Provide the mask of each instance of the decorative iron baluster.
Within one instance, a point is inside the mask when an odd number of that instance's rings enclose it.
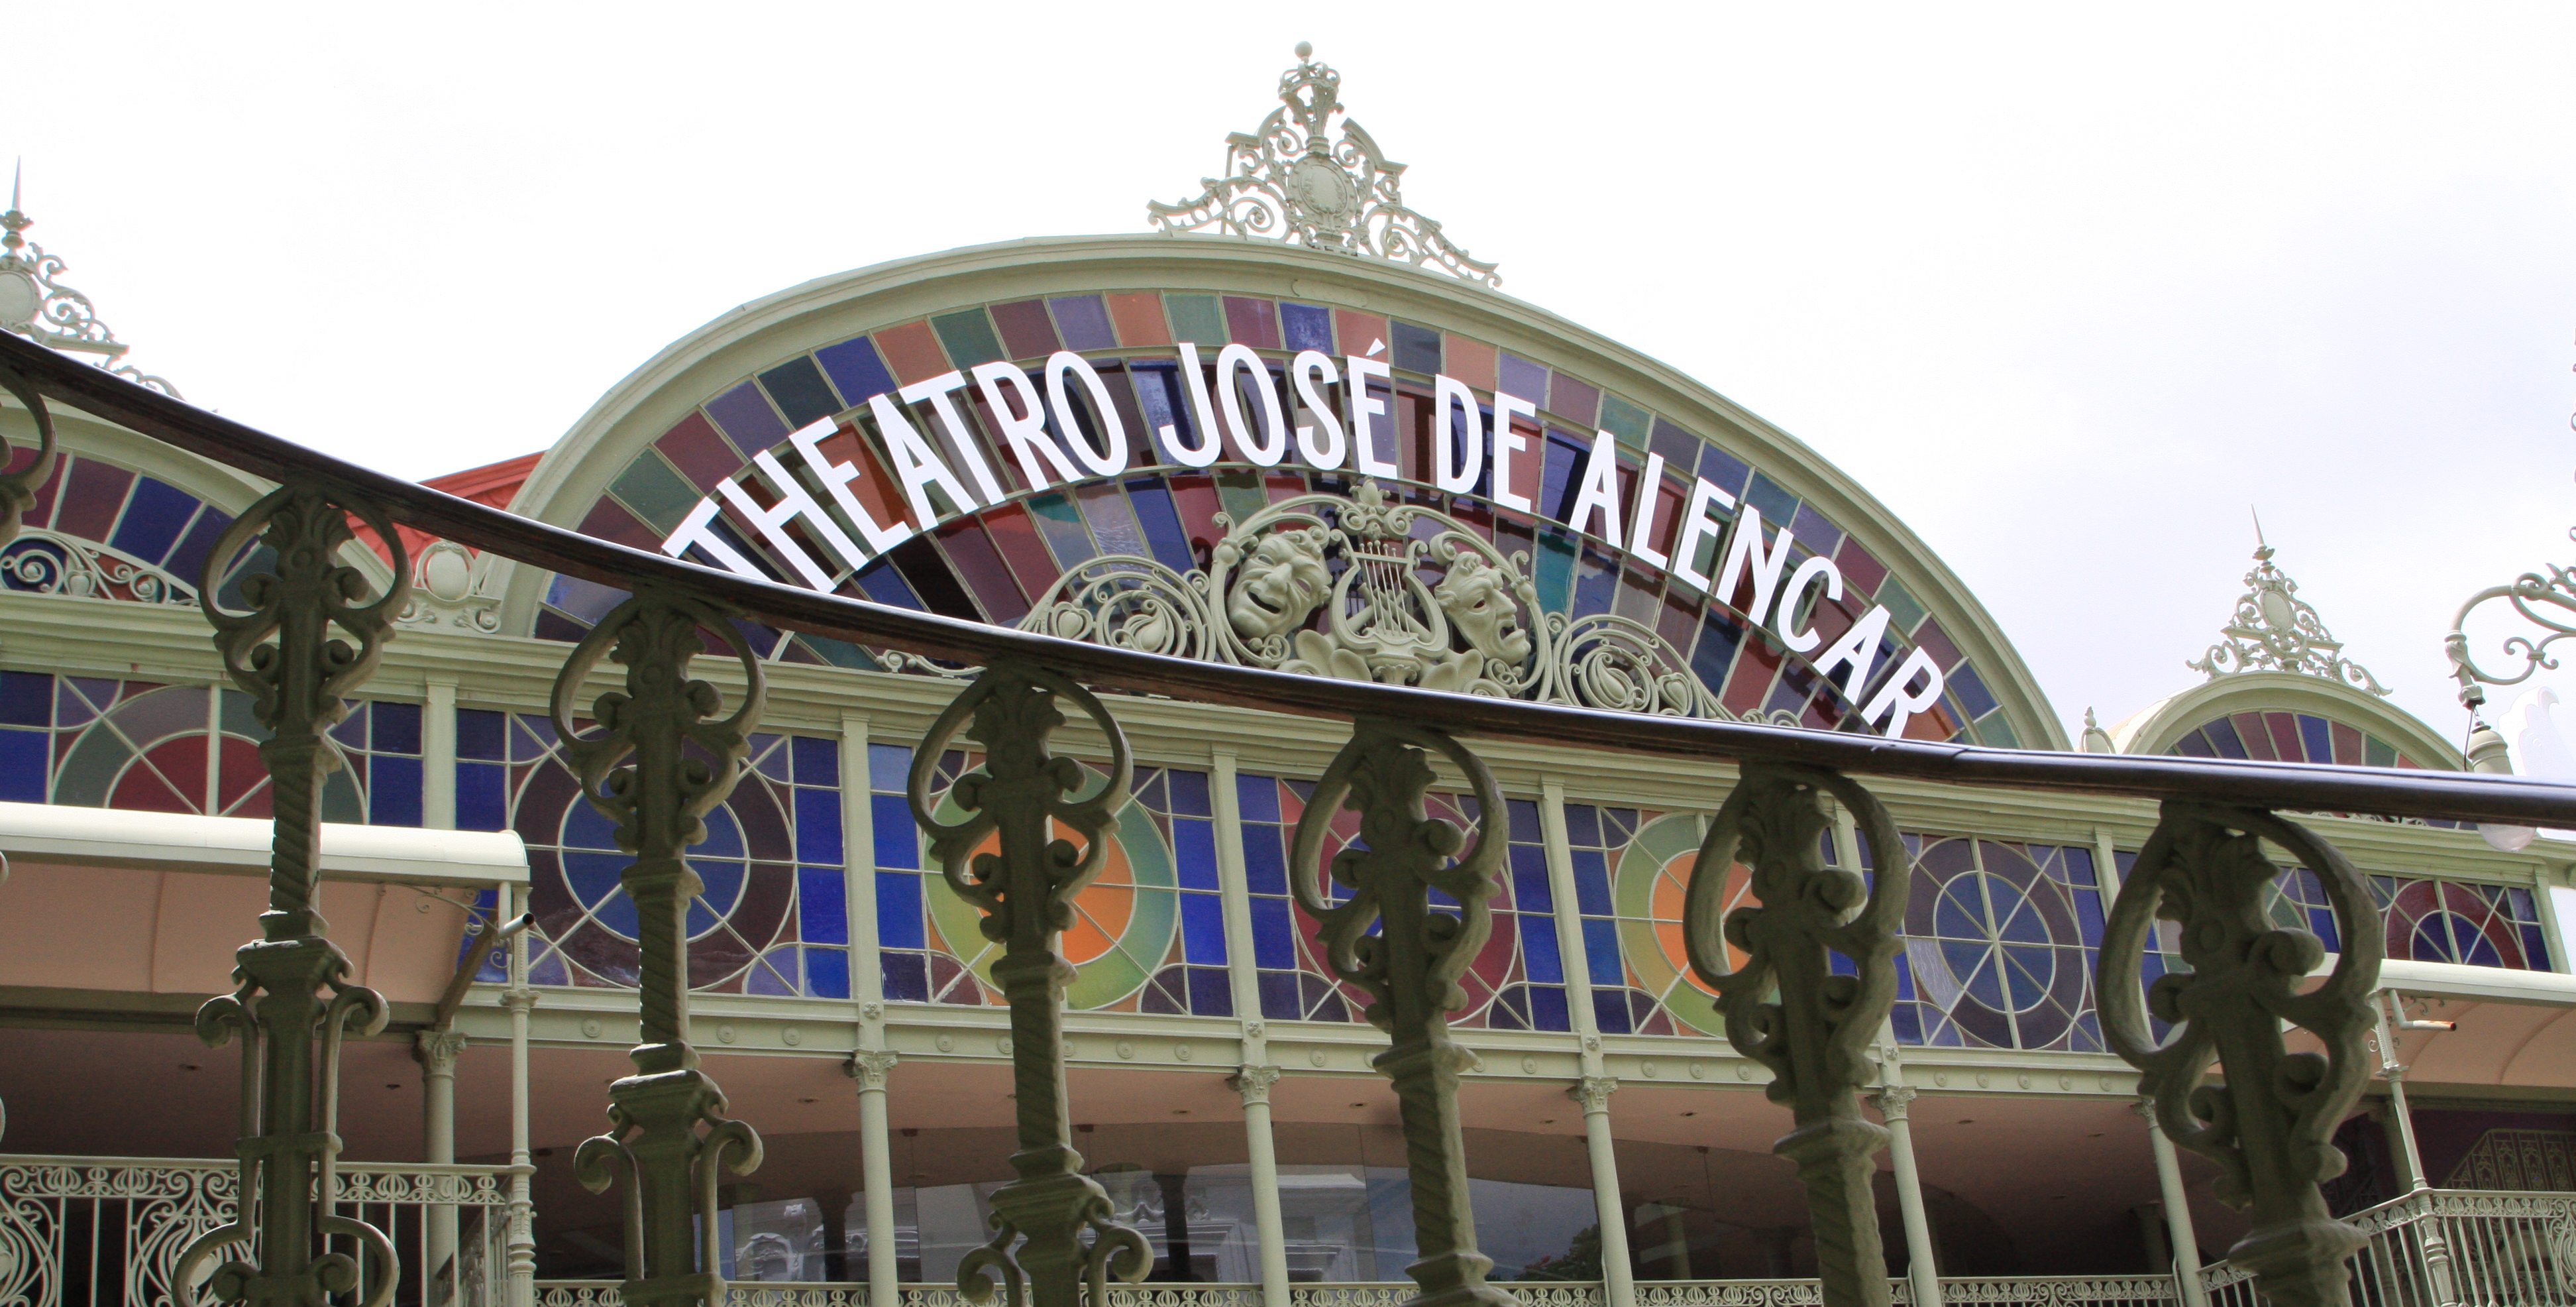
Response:
[[[1485,1282],[1492,1260],[1477,1251],[1458,1099],[1460,1077],[1476,1060],[1452,1038],[1447,1015],[1467,1002],[1458,981],[1492,932],[1490,904],[1505,851],[1504,802],[1494,779],[1482,762],[1445,734],[1409,725],[1363,721],[1320,780],[1297,827],[1291,859],[1292,882],[1301,907],[1317,921],[1333,972],[1372,996],[1366,1019],[1390,1036],[1391,1046],[1372,1061],[1395,1087],[1405,1139],[1419,1259],[1406,1269],[1421,1289],[1411,1303],[1439,1307],[1469,1304],[1518,1307],[1514,1296]],[[1425,793],[1436,777],[1427,756],[1435,751],[1465,774],[1478,806],[1474,847],[1454,823],[1427,815]],[[1326,899],[1322,854],[1335,812],[1347,806],[1361,815],[1360,842],[1333,857],[1329,878],[1349,895],[1337,904]],[[1456,902],[1454,912],[1431,904],[1435,889]]]
[[[1699,851],[1687,892],[1684,930],[1695,975],[1717,991],[1730,1043],[1771,1070],[1770,1100],[1791,1105],[1796,1128],[1775,1143],[1773,1151],[1796,1162],[1809,1201],[1824,1301],[1830,1307],[1888,1307],[1891,1297],[1872,1187],[1874,1153],[1887,1144],[1888,1130],[1863,1117],[1858,1090],[1874,1076],[1870,1047],[1895,1000],[1898,935],[1911,881],[1911,859],[1884,808],[1861,786],[1831,771],[1749,761]],[[1828,793],[1850,811],[1873,856],[1874,875],[1824,864],[1821,839],[1832,823],[1820,800]],[[1724,912],[1730,867],[1749,865],[1754,904]],[[1848,959],[1853,974],[1836,974],[1832,957]],[[1745,955],[1734,965],[1729,947]]]
[[[33,507],[36,491],[50,478],[57,460],[56,434],[51,415],[41,396],[16,371],[0,366],[0,384],[27,409],[37,431],[38,442],[33,460],[23,469],[0,473],[0,546],[8,543],[17,537],[26,511]],[[0,449],[14,456],[14,447],[0,439]]]
[[[2347,1301],[2346,1260],[2365,1240],[2357,1228],[2331,1217],[2319,1185],[2344,1171],[2346,1160],[2330,1138],[2356,1102],[2370,1072],[2363,1043],[2385,944],[2367,885],[2341,853],[2302,826],[2258,809],[2170,799],[2115,902],[2102,948],[2098,984],[2105,1036],[2112,1049],[2141,1072],[2141,1091],[2155,1102],[2155,1121],[2171,1140],[2218,1163],[2217,1198],[2250,1214],[2254,1226],[2230,1251],[2229,1262],[2254,1274],[2265,1297],[2288,1307],[2330,1307]],[[2275,927],[2264,912],[2263,892],[2281,874],[2262,849],[2265,841],[2290,853],[2322,883],[2343,935],[2338,965],[2317,989],[2298,992],[2325,953],[2314,933]],[[2180,923],[2180,954],[2187,967],[2143,986],[2143,953],[2158,918]],[[2325,1051],[2290,1053],[2283,1040],[2284,1020],[2314,1035]],[[2148,1013],[2174,1027],[2163,1045],[2152,1041]],[[2213,1061],[2226,1067],[2224,1084],[2207,1084]]]
[[[704,819],[736,786],[765,697],[763,670],[723,608],[683,594],[646,587],[611,611],[574,650],[553,687],[552,720],[590,804],[615,822],[618,847],[636,858],[620,875],[638,916],[640,1043],[629,1053],[636,1072],[610,1086],[610,1132],[584,1141],[574,1157],[575,1177],[594,1194],[624,1180],[625,1266],[622,1301],[632,1307],[720,1306],[726,1299],[718,1240],[717,1189],[721,1170],[747,1175],[762,1162],[762,1141],[747,1123],[726,1118],[727,1099],[701,1067],[688,1031],[687,913],[703,885],[684,853],[708,837]],[[712,633],[742,666],[746,686],[738,709],[719,721],[722,695],[712,684],[689,677],[692,659],[707,649],[701,633]],[[605,693],[593,705],[596,733],[582,739],[571,718],[586,679],[604,657],[625,666],[624,691]]]
[[[1072,1146],[1062,1022],[1063,995],[1075,972],[1059,951],[1061,933],[1073,923],[1072,901],[1106,864],[1111,825],[1131,794],[1132,758],[1124,732],[1096,697],[1056,672],[1006,660],[987,669],[937,718],[916,756],[907,786],[912,810],[949,885],[983,913],[982,933],[1005,948],[992,970],[1009,1006],[1019,1149],[1010,1159],[1018,1177],[991,1195],[993,1238],[958,1263],[958,1289],[970,1302],[989,1302],[998,1283],[1011,1307],[1030,1297],[1040,1307],[1108,1306],[1108,1279],[1140,1283],[1152,1267],[1152,1249],[1141,1233],[1115,1222],[1107,1191],[1082,1172],[1083,1158]],[[1053,731],[1065,724],[1063,702],[1071,702],[1099,726],[1112,748],[1106,783],[1087,795],[1083,766],[1048,750]],[[949,795],[967,817],[951,823],[937,817],[932,789],[939,758],[962,732],[984,747],[985,765],[956,781]],[[1056,837],[1061,828],[1083,842]]]
[[[314,1307],[328,1297],[362,1291],[363,1307],[382,1307],[396,1288],[398,1258],[389,1236],[362,1220],[338,1215],[338,1071],[343,1039],[350,1030],[372,1035],[386,1024],[387,1005],[375,991],[347,983],[351,962],[327,937],[328,924],[318,910],[318,840],[323,782],[343,761],[324,733],[348,712],[342,696],[373,672],[406,592],[407,561],[398,537],[378,509],[362,500],[341,501],[316,486],[290,483],[261,498],[221,535],[209,558],[199,598],[230,679],[251,697],[254,717],[271,734],[258,751],[271,779],[274,818],[268,908],[261,916],[262,937],[237,950],[236,993],[211,999],[196,1014],[195,1031],[211,1047],[242,1037],[239,1206],[233,1221],[194,1240],[182,1255],[176,1283],[192,1284],[220,1248],[256,1244],[212,1270],[207,1286],[215,1300],[258,1307]],[[383,595],[366,604],[363,573],[341,561],[353,511],[393,550],[393,580]],[[242,577],[238,593],[250,611],[235,614],[222,608],[225,572],[255,539],[274,553],[273,570]],[[341,1239],[355,1244],[357,1256],[332,1245]]]

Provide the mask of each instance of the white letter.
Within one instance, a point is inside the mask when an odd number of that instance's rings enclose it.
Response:
[[[676,530],[659,546],[666,555],[685,560],[685,550],[692,546],[699,547],[717,559],[729,571],[756,579],[767,579],[756,565],[730,546],[710,525],[721,510],[713,498],[701,498]]]
[[[1482,474],[1484,459],[1484,435],[1480,410],[1468,386],[1445,375],[1435,375],[1435,406],[1432,419],[1436,487],[1446,493],[1470,493]],[[1452,420],[1452,412],[1463,414],[1463,434]]]
[[[1526,511],[1532,510],[1532,500],[1513,491],[1511,485],[1511,451],[1527,449],[1528,440],[1513,429],[1512,419],[1515,414],[1535,418],[1538,409],[1531,402],[1498,390],[1495,394],[1492,434],[1493,452],[1492,490],[1494,500],[1505,507]]]
[[[1014,366],[1000,361],[980,364],[972,371],[1007,445],[1012,449],[1031,491],[1045,491],[1053,486],[1045,467],[1050,464],[1065,482],[1080,480],[1080,474],[1045,429],[1045,418],[1036,386]]]
[[[1680,521],[1678,536],[1671,560],[1674,572],[1683,581],[1704,592],[1710,589],[1710,579],[1697,570],[1698,551],[1702,540],[1717,538],[1722,527],[1708,512],[1711,506],[1721,504],[1731,510],[1737,505],[1734,496],[1702,478],[1695,478],[1694,488]]]
[[[786,521],[803,516],[811,530],[844,562],[854,569],[866,563],[867,557],[768,450],[753,454],[754,462],[778,498],[769,509],[760,509],[745,490],[732,481],[719,482],[718,489],[739,513],[767,538],[813,590],[828,592],[833,588],[831,579],[784,528]]]
[[[899,394],[906,403],[929,402],[941,425],[953,456],[972,475],[987,504],[999,505],[1006,497],[974,436],[950,395],[967,384],[963,372],[953,372],[902,388]]]
[[[1874,725],[1882,715],[1893,714],[1881,733],[1890,739],[1899,737],[1911,715],[1936,705],[1944,685],[1943,676],[1928,653],[1917,647],[1863,712],[1863,721]],[[1927,685],[1918,693],[1908,693],[1903,688],[1918,672],[1924,676]]]
[[[1755,590],[1755,603],[1746,615],[1753,624],[1765,624],[1792,541],[1792,533],[1785,528],[1778,533],[1766,558],[1762,546],[1762,520],[1758,508],[1745,504],[1734,529],[1716,587],[1710,593],[1720,603],[1731,604],[1749,559]]]
[[[1047,395],[1060,432],[1077,457],[1096,474],[1107,478],[1125,472],[1129,463],[1129,446],[1122,419],[1112,403],[1108,388],[1092,366],[1077,353],[1058,350],[1046,363]],[[1079,375],[1089,395],[1095,423],[1106,449],[1095,450],[1076,422],[1063,382],[1068,371]]]
[[[1299,351],[1292,364],[1291,370],[1300,404],[1317,418],[1328,439],[1320,443],[1314,439],[1318,427],[1301,425],[1295,429],[1300,456],[1318,470],[1332,470],[1341,467],[1347,455],[1344,431],[1331,406],[1318,390],[1318,384],[1329,385],[1340,379],[1331,358],[1318,350]]]
[[[1783,590],[1774,624],[1786,646],[1793,651],[1804,653],[1814,648],[1823,639],[1810,628],[1801,630],[1797,626],[1803,593],[1819,576],[1824,579],[1826,599],[1839,600],[1843,593],[1843,582],[1838,569],[1829,558],[1819,555],[1809,559],[1793,572]]]
[[[1372,415],[1384,415],[1388,410],[1386,402],[1369,395],[1368,383],[1372,378],[1391,382],[1391,367],[1383,361],[1349,354],[1345,361],[1346,398],[1349,412],[1348,420],[1357,470],[1363,476],[1399,477],[1402,471],[1396,462],[1376,458]]]
[[[1249,346],[1230,343],[1219,352],[1216,368],[1219,396],[1230,434],[1246,460],[1260,467],[1276,467],[1285,457],[1288,435],[1276,393],[1270,387],[1270,377],[1265,366]],[[1256,445],[1242,411],[1241,390],[1235,379],[1238,369],[1247,369],[1252,373],[1262,415],[1265,441]]]
[[[1667,565],[1668,557],[1652,548],[1651,535],[1665,461],[1661,455],[1649,453],[1647,465],[1638,481],[1637,500],[1628,537],[1628,547],[1631,554],[1653,566],[1661,567]]]
[[[1584,531],[1587,520],[1597,512],[1603,523],[1598,534],[1614,548],[1622,548],[1618,496],[1618,463],[1615,437],[1607,431],[1597,431],[1595,445],[1580,476],[1580,487],[1566,524],[1578,531]]]
[[[1195,468],[1206,467],[1217,461],[1221,452],[1221,438],[1212,410],[1205,377],[1202,372],[1196,344],[1182,341],[1178,348],[1194,423],[1203,438],[1196,448],[1181,445],[1175,425],[1167,424],[1158,429],[1165,449],[1176,464]]]
[[[1860,692],[1867,683],[1890,621],[1890,611],[1883,605],[1874,605],[1853,627],[1831,645],[1813,665],[1818,676],[1828,676],[1837,665],[1848,665],[1841,696],[1848,702],[1857,703]]]
[[[863,474],[853,463],[832,461],[819,448],[821,442],[839,429],[827,418],[791,434],[789,441],[802,454],[805,464],[816,475],[846,517],[866,538],[870,548],[882,554],[911,537],[913,533],[910,525],[898,519],[891,528],[880,527],[871,514],[846,487]],[[862,560],[854,556],[847,560],[855,568]]]
[[[935,482],[959,513],[973,512],[982,505],[918,432],[889,395],[873,395],[869,402],[885,440],[887,451],[920,529],[928,530],[939,521],[929,502],[925,487]]]

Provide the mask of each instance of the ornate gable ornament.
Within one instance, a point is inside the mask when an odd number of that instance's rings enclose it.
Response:
[[[1166,234],[1214,230],[1226,234],[1269,237],[1334,253],[1377,256],[1440,270],[1470,282],[1499,287],[1495,264],[1472,259],[1443,234],[1441,224],[1405,206],[1398,190],[1405,165],[1388,161],[1371,136],[1341,109],[1338,71],[1311,59],[1312,45],[1302,42],[1295,49],[1301,63],[1282,75],[1278,93],[1281,103],[1254,134],[1230,133],[1223,176],[1205,179],[1203,195],[1176,205],[1149,201],[1149,221]],[[1331,135],[1338,114],[1339,140]]]
[[[97,316],[88,297],[58,280],[68,266],[62,259],[25,240],[21,233],[34,222],[21,211],[18,182],[14,176],[11,207],[0,215],[0,328],[60,351],[94,355],[100,368],[176,398],[180,395],[166,379],[144,373],[121,360],[129,350]]]
[[[2260,542],[2253,556],[2258,566],[2243,577],[2249,590],[2237,600],[2231,622],[2221,630],[2222,642],[2210,646],[2202,658],[2185,664],[2214,680],[2224,674],[2254,671],[2283,671],[2317,676],[2380,696],[2391,694],[2366,669],[2341,656],[2342,645],[2332,637],[2311,605],[2296,597],[2297,584],[2271,562],[2275,550]]]
[[[1362,480],[1348,494],[1316,493],[1288,498],[1237,521],[1222,513],[1213,520],[1228,533],[1211,547],[1209,567],[1181,573],[1140,555],[1104,555],[1064,573],[1020,624],[1022,629],[1147,652],[1319,676],[1660,715],[1801,725],[1785,710],[1743,718],[1723,707],[1676,648],[1646,624],[1607,612],[1573,617],[1541,609],[1526,550],[1505,553],[1464,523],[1430,508],[1396,502],[1374,481]]]

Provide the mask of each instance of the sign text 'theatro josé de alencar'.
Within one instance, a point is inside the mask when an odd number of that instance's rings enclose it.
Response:
[[[765,506],[733,480],[699,502],[660,547],[675,558],[694,548],[734,573],[764,575],[714,524],[727,505],[805,585],[829,593],[838,573],[815,558],[810,541],[854,571],[940,520],[1002,504],[1010,496],[958,403],[971,384],[979,392],[1030,491],[1122,475],[1132,463],[1133,443],[1105,382],[1087,359],[1067,350],[1052,355],[1036,378],[1010,363],[992,362],[914,383],[867,400],[909,517],[882,521],[850,489],[865,472],[822,448],[838,429],[828,418],[794,432],[786,443],[840,515],[837,519],[771,450],[751,458],[775,498]],[[1809,662],[1850,703],[1861,704],[1889,629],[1890,609],[1875,604],[1830,645],[1805,621],[1811,595],[1840,601],[1844,579],[1831,558],[1817,554],[1788,569],[1793,536],[1784,523],[1766,546],[1760,510],[1704,479],[1695,477],[1676,521],[1656,521],[1666,460],[1649,452],[1631,503],[1623,503],[1616,439],[1602,430],[1569,490],[1563,522],[1730,605],[1750,581],[1749,619]],[[1211,389],[1196,344],[1176,347],[1195,422],[1194,441],[1169,423],[1155,431],[1162,461],[1195,469],[1226,461],[1274,468],[1294,457],[1313,469],[1401,480],[1389,423],[1392,371],[1381,358],[1302,351],[1287,366],[1294,404],[1284,402],[1271,369],[1250,347],[1232,343],[1217,352]],[[1506,509],[1535,516],[1544,470],[1535,402],[1498,390],[1482,405],[1469,385],[1444,375],[1435,377],[1433,426],[1449,436],[1432,440],[1433,482],[1443,493],[1479,495]],[[1944,678],[1933,658],[1916,648],[1865,704],[1862,719],[1891,736],[1940,699]],[[909,405],[926,405],[937,441],[916,426]],[[1340,412],[1325,393],[1337,385],[1345,405]]]

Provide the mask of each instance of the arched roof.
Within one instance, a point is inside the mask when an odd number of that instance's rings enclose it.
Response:
[[[854,463],[890,481],[873,394],[996,360],[1029,372],[1063,349],[1135,388],[1116,398],[1137,455],[1123,475],[1135,501],[1117,501],[1120,477],[1053,499],[1029,492],[1001,452],[992,457],[1008,500],[951,521],[834,583],[845,593],[1016,622],[1058,575],[1102,554],[1164,552],[1174,573],[1209,565],[1210,534],[1301,493],[1356,494],[1349,475],[1246,468],[1229,455],[1206,475],[1175,465],[1168,443],[1147,433],[1168,422],[1198,440],[1176,366],[1179,340],[1197,343],[1203,367],[1226,344],[1248,346],[1284,395],[1290,354],[1302,345],[1339,360],[1374,353],[1392,369],[1391,421],[1413,420],[1427,439],[1434,374],[1457,377],[1488,407],[1497,388],[1537,395],[1523,488],[1571,501],[1598,432],[1613,438],[1622,463],[1618,513],[1592,512],[1580,537],[1543,501],[1527,522],[1478,493],[1440,499],[1409,452],[1391,492],[1484,529],[1497,557],[1520,548],[1542,608],[1568,621],[1613,608],[1669,641],[1682,666],[1734,713],[1843,725],[1870,687],[1833,684],[1807,664],[1857,625],[1886,622],[1872,673],[1881,683],[1918,651],[1942,673],[1942,701],[1908,725],[1907,734],[2066,748],[2055,714],[1993,619],[1946,565],[1882,504],[1809,447],[1678,371],[1545,311],[1479,286],[1377,260],[1224,237],[1112,236],[1030,240],[953,250],[821,278],[740,307],[675,342],[609,391],[541,461],[511,507],[523,514],[651,549],[663,543],[695,507],[747,553],[762,552],[749,525],[721,510],[720,482],[743,482],[760,501],[773,495],[745,465],[764,450],[793,463],[790,429],[834,421]],[[1803,658],[1739,609],[1702,601],[1636,552],[1613,549],[1650,455],[1665,466],[1651,537],[1669,551],[1697,476],[1796,533],[1780,582],[1819,551],[1832,565],[1808,572],[1815,612],[1788,625],[1821,637]],[[560,636],[579,630],[585,599],[553,577],[518,574],[507,585],[502,629]],[[993,424],[971,385],[956,393],[971,425]],[[1166,502],[1179,506],[1177,549],[1154,520]],[[870,504],[900,518],[902,498],[880,483]],[[1821,603],[1826,572],[1848,592],[1840,604]],[[930,409],[902,409],[937,440]],[[814,660],[816,651],[789,640],[780,654]]]
[[[2137,754],[2191,753],[2206,756],[2248,756],[2266,760],[2338,762],[2461,770],[2460,750],[2412,715],[2364,691],[2308,674],[2276,671],[2251,671],[2216,676],[2203,684],[2156,702],[2109,729],[2116,751]],[[2222,736],[2213,754],[2188,744],[2195,735],[2223,718],[2237,731],[2246,753],[2229,754]],[[2327,748],[2323,752],[2311,738],[2319,721],[2328,724]],[[2377,758],[2374,742],[2394,751],[2394,758]],[[2348,734],[2336,739],[2335,727]]]

